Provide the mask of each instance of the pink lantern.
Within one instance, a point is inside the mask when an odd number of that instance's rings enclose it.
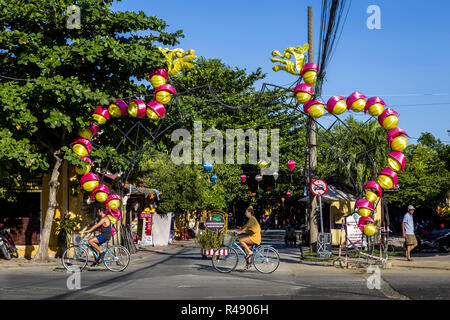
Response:
[[[91,195],[91,200],[94,200],[94,197],[97,201],[101,202],[104,202],[107,198],[110,192],[107,186],[103,184],[99,184],[92,190]]]
[[[403,130],[397,127],[388,132],[387,137],[388,142],[390,146],[393,151],[402,151],[406,148],[408,144],[408,140],[404,137],[406,136],[409,137],[407,133]]]
[[[371,222],[374,223],[374,219],[372,217],[368,216],[367,217],[363,217],[359,218],[358,223],[358,227],[363,233],[364,231],[364,226],[365,226],[367,222]]]
[[[146,113],[149,118],[155,120],[164,117],[165,113],[165,108],[163,104],[157,101],[152,101],[147,104],[147,109]]]
[[[289,198],[291,196],[291,192],[288,191],[286,194]]]
[[[400,168],[402,173],[403,172],[405,165],[406,159],[403,153],[398,151],[392,151],[387,155],[392,159],[388,159],[389,165],[389,167],[395,171],[401,171],[399,170]]]
[[[116,194],[112,194],[108,196],[105,202],[105,208],[113,209],[117,209],[120,207],[122,199],[121,199],[120,195]]]
[[[328,100],[327,105],[327,111],[332,114],[336,114],[338,115],[344,113],[347,109],[347,105],[345,101],[345,97],[340,96],[336,95],[337,96],[333,96]]]
[[[289,160],[287,164],[289,169],[291,172],[291,182],[293,182],[292,172],[294,169],[296,164],[294,160]]]
[[[262,176],[260,175],[256,175],[255,178],[256,181],[259,182],[262,180]]]
[[[81,177],[80,182],[81,188],[86,191],[91,192],[99,183],[99,178],[96,174],[89,172]]]
[[[360,92],[355,92],[348,96],[346,100],[347,108],[353,110],[351,111],[359,112],[363,110],[366,105],[366,101],[367,97],[363,94]]]
[[[241,174],[240,178],[243,184],[246,180],[246,175],[245,174]]]
[[[369,112],[369,114],[373,116],[377,116],[381,115],[384,111],[384,106],[386,106],[385,102],[380,98],[378,97],[372,97],[368,99],[365,107],[364,110],[365,113]]]
[[[369,202],[373,202],[377,200],[379,196],[381,199],[382,195],[382,189],[380,185],[377,182],[373,181],[369,181],[364,185],[364,189],[366,190],[370,190],[372,192],[371,190],[377,191],[378,195],[370,195],[370,193],[368,197],[366,194],[366,200],[371,201]],[[374,200],[372,201],[369,200]]]
[[[130,116],[135,117],[141,118],[145,116],[146,114],[146,106],[144,101],[137,99],[131,99],[129,104],[128,105],[127,109]]]
[[[110,115],[108,109],[102,106],[97,106],[95,110],[93,111],[92,116],[97,123],[100,124],[105,124],[107,120],[111,119],[110,118]]]
[[[176,91],[175,89],[172,85],[168,84],[163,84],[155,89],[153,98],[157,101],[163,104],[167,104],[171,99],[171,95],[176,95]]]

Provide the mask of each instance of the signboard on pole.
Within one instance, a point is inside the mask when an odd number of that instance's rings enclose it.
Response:
[[[313,194],[319,197],[323,196],[327,191],[327,185],[325,181],[321,179],[316,179],[311,182],[310,189]]]
[[[210,231],[220,231],[224,229],[226,225],[226,222],[223,216],[219,214],[212,214],[208,216],[205,222],[205,224],[206,228]]]
[[[324,233],[322,207],[321,197],[326,194],[328,188],[326,182],[321,179],[316,179],[311,182],[310,189],[313,194],[319,197],[319,207],[321,227],[321,232],[319,232],[317,242],[317,258],[330,258],[332,253],[331,250],[332,241],[331,237],[331,233]]]

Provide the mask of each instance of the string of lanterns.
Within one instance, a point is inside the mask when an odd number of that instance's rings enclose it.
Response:
[[[137,99],[130,99],[127,104],[123,99],[112,101],[108,107],[98,105],[92,113],[92,120],[88,126],[77,131],[79,137],[70,143],[73,152],[79,156],[85,163],[85,168],[78,166],[74,166],[74,171],[81,176],[80,180],[80,184],[82,191],[91,192],[90,200],[105,204],[106,213],[114,225],[120,219],[122,215],[119,209],[122,203],[122,199],[120,195],[116,193],[111,193],[108,187],[104,184],[100,184],[99,176],[91,171],[93,164],[91,160],[88,156],[92,150],[91,140],[98,134],[101,125],[106,124],[109,120],[120,118],[128,115],[135,118],[142,118],[146,116],[151,120],[155,122],[164,117],[166,110],[164,105],[170,102],[172,97],[176,95],[176,89],[171,85],[166,83],[168,78],[168,72],[164,69],[157,69],[149,75],[148,79],[155,90],[154,91],[153,100],[146,104],[143,100]]]
[[[360,216],[359,222],[359,228],[366,236],[372,236],[376,233],[377,229],[372,216],[375,211],[374,205],[377,200],[382,197],[382,189],[389,189],[396,188],[398,180],[397,172],[403,172],[405,165],[406,159],[402,152],[408,146],[407,134],[405,131],[397,127],[399,120],[399,113],[391,108],[387,108],[386,103],[379,97],[374,97],[368,98],[363,94],[359,92],[355,92],[351,94],[346,98],[338,95],[332,96],[326,103],[314,98],[314,90],[312,86],[316,81],[319,70],[316,65],[306,64],[302,70],[302,74],[304,82],[297,85],[294,90],[294,96],[299,103],[303,105],[303,111],[310,116],[315,119],[322,117],[325,113],[325,106],[328,113],[336,115],[342,114],[348,110],[355,112],[361,112],[368,113],[372,116],[377,117],[380,125],[387,130],[387,141],[392,151],[388,153],[387,162],[387,167],[382,169],[378,175],[377,181],[368,181],[364,187],[364,199],[358,199],[355,203],[355,208]]]

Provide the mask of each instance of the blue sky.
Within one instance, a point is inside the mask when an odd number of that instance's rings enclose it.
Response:
[[[379,1],[353,0],[343,32],[328,68],[326,81],[323,88],[323,96],[325,100],[334,95],[347,96],[357,90],[369,97],[380,96],[389,106],[400,113],[399,127],[405,130],[411,137],[416,138],[423,132],[429,132],[446,143],[450,143],[450,138],[448,134],[450,115],[450,0],[417,1],[413,0]],[[285,1],[248,0],[210,1],[202,0],[180,1],[125,0],[114,5],[113,10],[130,11],[143,11],[148,15],[155,15],[168,23],[167,31],[183,30],[185,36],[177,47],[195,50],[197,56],[209,58],[220,58],[224,63],[253,71],[260,67],[267,76],[264,82],[285,86],[295,81],[295,77],[283,71],[276,73],[272,71],[271,52],[276,49],[282,52],[287,47],[307,43],[307,5],[314,6],[315,60],[317,62],[321,0]],[[366,11],[369,5],[378,5],[381,10],[381,30],[371,30],[367,28],[366,22],[370,15]],[[367,115],[351,113],[361,120],[367,119]],[[321,120],[325,123],[330,119],[325,117]]]

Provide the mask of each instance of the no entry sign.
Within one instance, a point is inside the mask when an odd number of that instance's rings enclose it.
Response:
[[[315,179],[317,180],[313,180],[310,186],[310,189],[313,194],[320,197],[327,193],[327,185],[325,181],[321,179]]]

